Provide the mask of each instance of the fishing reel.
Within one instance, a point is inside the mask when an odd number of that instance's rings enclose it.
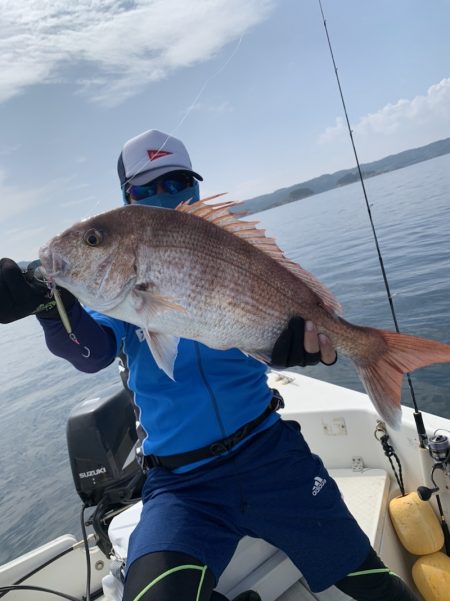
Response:
[[[436,463],[441,463],[445,468],[446,473],[450,476],[450,443],[448,437],[444,435],[440,434],[436,435],[429,439],[428,444],[430,454],[433,459]]]
[[[436,470],[440,470],[448,477],[450,477],[450,442],[448,437],[442,434],[436,434],[437,430],[432,437],[428,439],[427,449],[434,463],[432,468],[430,477],[434,487],[430,488],[425,486],[421,486],[417,488],[417,495],[424,501],[429,500],[433,494],[439,491],[439,488],[434,479],[434,474]]]

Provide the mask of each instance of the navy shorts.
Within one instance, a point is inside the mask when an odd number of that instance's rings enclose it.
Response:
[[[186,473],[175,474],[159,466],[150,470],[143,491],[143,508],[140,521],[130,539],[128,554],[128,567],[136,559],[151,552],[168,550],[187,553],[208,566],[218,580],[233,555],[239,541],[245,535],[263,539],[285,552],[306,578],[311,589],[315,592],[323,590],[359,567],[369,554],[370,542],[344,504],[339,489],[324,467],[319,457],[311,453],[296,422],[279,420],[228,456]]]

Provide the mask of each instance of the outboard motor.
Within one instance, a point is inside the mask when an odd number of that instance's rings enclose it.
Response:
[[[136,451],[138,444],[134,407],[128,391],[124,388],[112,396],[85,400],[73,409],[67,422],[67,441],[71,468],[76,489],[85,506],[96,506],[91,522],[98,538],[98,545],[107,556],[111,553],[111,545],[107,533],[107,529],[113,516],[123,509],[139,500],[144,477],[142,468],[137,459]]]

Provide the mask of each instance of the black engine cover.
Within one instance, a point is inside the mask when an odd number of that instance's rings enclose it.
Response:
[[[72,472],[76,490],[86,506],[96,506],[104,496],[106,491],[120,490],[126,488],[127,484],[137,479],[142,470],[136,459],[135,450],[137,439],[135,411],[127,389],[122,389],[111,396],[83,401],[72,410],[67,423],[67,442]]]

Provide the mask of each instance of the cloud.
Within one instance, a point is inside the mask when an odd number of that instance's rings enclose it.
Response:
[[[196,102],[188,109],[190,110],[199,111],[204,113],[219,114],[229,113],[233,112],[234,108],[232,104],[228,100],[224,100],[216,103],[210,101],[206,102],[202,101]]]
[[[21,146],[20,144],[6,145],[3,144],[0,148],[0,157],[4,157],[15,154],[16,153],[20,150]],[[0,180],[2,176],[0,172]]]
[[[376,112],[363,117],[351,128],[361,144],[371,143],[374,149],[384,147],[386,152],[395,152],[413,145],[421,145],[450,135],[450,78],[446,78],[429,88],[425,95],[419,95],[410,100],[401,99],[392,104],[388,104]],[[319,138],[319,142],[323,145],[328,145],[341,141],[349,136],[344,118],[338,117],[334,126],[328,128]]]
[[[35,206],[41,194],[41,192],[33,188],[27,189],[21,189],[10,186],[5,183],[7,178],[5,172],[0,170],[0,196],[2,199],[2,208],[0,212],[0,225],[5,223],[10,219],[24,213]]]
[[[46,2],[35,0],[14,3],[7,0],[0,0],[1,21],[0,29],[0,103],[21,93],[30,85],[65,81],[77,84],[81,92],[103,104],[117,104],[137,92],[150,82],[157,81],[167,77],[177,69],[203,62],[214,56],[228,43],[238,39],[249,29],[266,18],[276,0],[136,0],[82,0],[70,3],[65,0]],[[70,71],[83,66],[83,80],[71,79]]]
[[[97,202],[97,198],[93,195],[89,195],[84,197],[71,200],[60,203],[61,208],[66,208],[75,206],[86,205],[88,204],[91,205]]]
[[[45,220],[42,214],[42,223],[36,223],[36,219],[30,219],[29,215],[35,211],[37,206],[42,206],[42,200],[46,190],[33,188],[25,189],[5,184],[6,177],[4,171],[0,170],[0,196],[2,200],[2,207],[0,213],[0,225],[2,232],[2,236],[0,240],[0,257],[8,256],[18,260],[30,260],[36,256],[39,245],[38,240],[44,240]]]
[[[106,207],[93,195],[89,193],[85,184],[77,182],[76,174],[51,180],[43,185],[26,188],[22,185],[11,184],[6,171],[0,168],[0,196],[3,200],[0,215],[0,226],[2,233],[0,240],[0,257],[9,256],[19,260],[36,257],[39,247],[51,236],[61,231],[80,218],[80,210],[86,215],[100,212],[112,207]],[[64,195],[60,196],[63,189]]]
[[[6,182],[10,180],[4,170],[0,169],[0,196],[3,200],[0,215],[0,226],[9,223],[14,219],[22,215],[26,215],[32,210],[38,209],[42,212],[52,205],[55,198],[59,198],[62,189],[67,193],[77,192],[87,186],[85,184],[81,184],[76,181],[76,174],[72,174],[68,176],[54,179],[40,186],[30,186],[27,188],[22,185],[17,186]],[[67,201],[67,206],[70,206],[71,202]]]

